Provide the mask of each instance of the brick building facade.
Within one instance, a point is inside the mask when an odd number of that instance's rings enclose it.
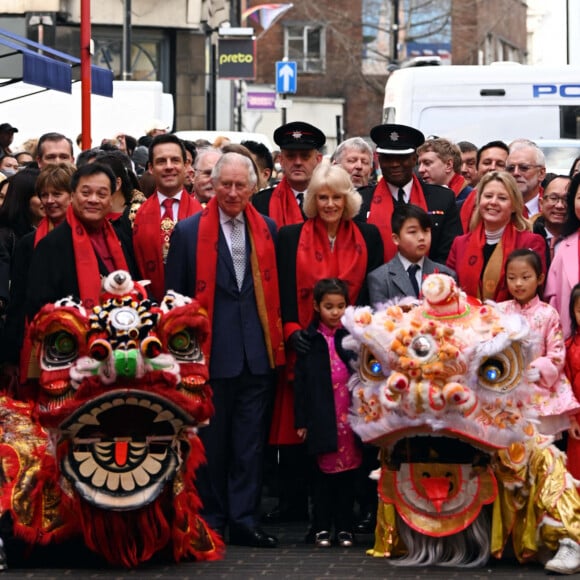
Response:
[[[452,63],[458,65],[467,65],[488,64],[492,62],[509,60],[518,62],[526,63],[527,50],[527,29],[526,25],[527,13],[527,3],[522,0],[452,0]]]
[[[294,0],[294,7],[261,36],[257,43],[257,83],[267,84],[272,82],[272,74],[275,62],[287,57],[298,62],[299,73],[298,80],[300,97],[344,99],[343,137],[367,136],[371,127],[381,122],[381,118],[386,74],[373,76],[363,75],[362,64],[363,31],[362,22],[362,0],[336,0],[332,2],[313,2],[309,0]],[[303,46],[307,45],[313,51],[301,56],[299,48],[301,30],[303,34]],[[254,0],[250,5],[262,4],[261,0]]]

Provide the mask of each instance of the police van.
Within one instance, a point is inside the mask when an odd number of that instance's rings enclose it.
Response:
[[[427,136],[435,135],[457,141],[468,140],[479,146],[497,138],[508,142],[517,138],[541,140],[580,139],[580,68],[569,66],[552,67],[525,65],[514,63],[495,63],[481,66],[423,66],[398,69],[391,73],[386,83],[383,116],[383,122],[410,125],[420,130]]]

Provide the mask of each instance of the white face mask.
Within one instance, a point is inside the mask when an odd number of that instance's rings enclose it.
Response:
[[[8,168],[0,170],[6,177],[9,177],[16,174],[16,170],[11,168]]]

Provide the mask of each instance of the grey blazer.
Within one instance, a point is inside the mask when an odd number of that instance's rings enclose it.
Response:
[[[414,296],[414,291],[407,273],[398,255],[396,255],[393,259],[372,271],[368,275],[367,280],[371,305],[384,303],[397,297]],[[457,280],[455,272],[446,266],[435,262],[425,257],[421,273],[422,277],[436,272],[449,275]]]

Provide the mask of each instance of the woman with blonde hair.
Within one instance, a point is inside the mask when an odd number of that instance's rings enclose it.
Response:
[[[459,284],[468,295],[484,300],[504,301],[509,298],[504,272],[506,259],[513,250],[520,248],[528,248],[536,252],[540,257],[544,274],[546,273],[545,252],[545,241],[540,235],[532,233],[530,223],[524,216],[524,201],[514,178],[508,172],[491,172],[486,174],[478,184],[476,205],[470,224],[470,232],[455,239],[452,245],[446,265],[456,271]]]
[[[362,200],[360,195],[353,187],[348,173],[341,166],[331,165],[325,161],[318,166],[313,173],[304,201],[303,210],[307,218],[306,222],[283,227],[278,232],[278,257],[283,319],[286,337],[292,348],[300,335],[294,335],[308,326],[312,312],[312,293],[314,286],[319,279],[333,277],[345,280],[349,288],[349,297],[352,304],[368,304],[368,293],[366,282],[367,273],[382,264],[383,245],[377,227],[353,221],[359,210]]]
[[[294,418],[294,402],[292,384],[296,354],[309,352],[311,337],[307,331],[313,315],[313,289],[319,280],[325,278],[339,278],[347,284],[350,304],[369,304],[369,299],[366,278],[368,272],[383,264],[383,243],[378,229],[374,225],[352,221],[361,206],[361,196],[353,187],[349,175],[342,167],[323,161],[314,171],[305,195],[303,210],[307,218],[305,222],[282,227],[278,234],[278,267],[283,327],[287,348],[287,363],[285,375],[281,377],[278,385],[273,413],[270,442],[280,446],[281,453],[285,448],[304,442],[297,434]],[[284,479],[288,483],[300,466],[293,464],[289,473],[282,474],[282,460],[280,464],[281,480],[280,500],[281,512],[286,502],[291,505],[294,512],[300,510],[295,501],[300,491],[296,485],[285,493],[283,488]]]

